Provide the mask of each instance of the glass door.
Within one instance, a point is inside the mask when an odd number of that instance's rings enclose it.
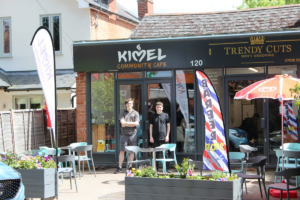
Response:
[[[256,82],[266,78],[263,76],[251,76],[243,77],[240,76],[236,77],[225,78],[225,93],[226,101],[225,105],[226,111],[226,115],[225,119],[228,135],[229,152],[235,151],[240,152],[239,145],[246,144],[258,148],[258,152],[252,152],[249,157],[260,155],[266,155],[265,148],[266,150],[266,122],[265,118],[266,114],[266,99],[242,100],[235,100],[234,97],[237,92]]]

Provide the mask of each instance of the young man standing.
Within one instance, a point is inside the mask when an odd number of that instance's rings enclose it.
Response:
[[[156,113],[151,116],[150,121],[150,127],[149,131],[150,135],[150,143],[153,143],[153,146],[154,148],[166,143],[169,143],[170,123],[170,119],[168,114],[163,112],[163,103],[161,102],[157,102],[156,105]],[[167,161],[167,171],[170,172],[171,172],[169,169],[169,164]],[[166,151],[165,156],[167,159],[168,157],[168,151]],[[156,166],[158,166],[158,162],[157,161]]]
[[[133,100],[134,99],[130,98],[125,100],[126,109],[120,112],[119,118],[121,127],[120,144],[119,165],[119,166],[114,173],[116,174],[120,172],[122,172],[122,164],[124,159],[125,147],[128,146],[137,146],[137,134],[136,136],[137,130],[137,125],[138,127],[140,121],[139,118],[139,113],[132,108],[133,106]],[[133,161],[134,157],[134,156],[133,152],[129,157],[129,161]]]

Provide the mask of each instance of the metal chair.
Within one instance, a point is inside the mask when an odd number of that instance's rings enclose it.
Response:
[[[137,168],[137,164],[140,163],[142,163],[149,162],[151,166],[151,161],[150,159],[144,160],[138,160],[138,155],[137,155],[140,151],[140,147],[136,146],[127,146],[126,145],[125,150],[127,154],[134,153],[136,160],[132,161],[129,161],[129,157],[130,157],[128,154],[127,159],[127,166],[126,170],[127,169],[129,168],[129,164],[136,164],[136,168]]]
[[[243,188],[243,183],[245,180],[246,179],[258,179],[259,187],[260,187],[261,197],[263,198],[261,187],[260,179],[262,179],[263,184],[266,196],[267,196],[267,194],[265,184],[265,166],[267,158],[266,156],[258,156],[245,161],[247,162],[245,163],[252,163],[252,167],[257,167],[257,174],[251,175],[253,174],[237,174],[237,176],[242,178],[242,190]]]
[[[290,151],[286,150],[285,152],[284,150],[285,161],[284,165],[284,169],[299,168],[300,166],[300,164],[298,163],[300,160],[300,151]],[[277,162],[276,172],[278,172],[278,168],[280,168],[282,172],[282,150],[276,150]],[[298,176],[296,176],[296,186],[298,186]],[[294,163],[289,163],[289,161],[294,161]],[[276,184],[276,180],[277,176],[275,176],[275,182]],[[282,180],[282,178],[279,179]],[[298,169],[299,170],[300,172],[300,169]],[[281,159],[281,163],[280,161]]]
[[[241,173],[246,174],[246,171],[244,169],[244,162],[245,154],[241,152],[229,152],[229,160],[238,160],[241,164],[241,169],[239,170],[231,170],[231,172],[236,174]],[[246,194],[247,194],[247,190],[246,181],[244,181],[245,185]]]
[[[71,151],[73,151],[71,150],[79,146],[86,146],[87,144],[87,142],[80,142],[76,143],[71,143],[69,146],[73,148],[71,149],[68,149],[69,153],[69,155],[71,155]],[[89,162],[86,164],[88,164],[88,168],[90,173],[91,173]],[[87,157],[87,152],[85,152],[85,156]],[[73,152],[73,155],[75,155],[75,152]],[[76,167],[75,169],[75,174],[76,172]],[[74,160],[74,164],[75,166],[75,162]]]
[[[194,165],[194,169],[195,168],[199,169],[201,177],[203,174],[203,162],[201,161],[194,161],[190,159],[188,160],[189,164],[190,165]]]
[[[107,144],[106,144],[105,148],[105,152],[115,152],[115,149],[108,149],[109,144]],[[111,139],[110,141],[112,142],[110,144],[115,144],[115,139]]]
[[[92,149],[93,145],[88,145],[86,146],[80,146],[76,147],[73,149],[71,150],[75,153],[77,153],[77,156],[75,157],[75,161],[79,162],[78,163],[79,179],[81,179],[80,164],[80,162],[83,162],[83,176],[84,174],[84,161],[88,162],[91,161],[92,163],[95,176],[96,177],[95,169],[92,155]],[[86,152],[86,155],[84,156],[80,156],[81,154],[81,152]],[[89,159],[87,152],[90,151],[90,153],[91,157]]]
[[[58,156],[57,159],[58,157],[58,162],[70,162],[70,166],[72,167],[67,167],[63,168],[63,167],[58,168],[57,175],[57,177],[59,173],[63,174],[66,173],[70,173],[70,186],[72,190],[72,172],[75,180],[76,188],[77,193],[78,191],[76,177],[74,168],[76,167],[73,165],[74,159],[75,161],[75,156],[73,155],[65,155],[63,156]]]
[[[272,184],[268,186],[268,191],[267,200],[269,200],[270,190],[271,189],[276,189],[281,191],[280,196],[280,200],[282,200],[282,192],[283,190],[287,191],[287,196],[288,200],[290,199],[289,192],[289,190],[293,190],[300,189],[300,187],[294,186],[289,185],[289,180],[291,177],[292,176],[296,176],[296,177],[300,176],[300,172],[299,168],[294,168],[296,169],[287,169],[281,172],[275,172],[274,175],[277,176],[284,176],[286,178],[287,182],[286,184],[284,183],[278,183]]]
[[[173,150],[173,156],[175,157],[171,158],[165,158],[165,151],[163,151],[163,158],[159,159],[156,159],[156,161],[162,162],[163,168],[163,174],[166,174],[167,172],[166,166],[166,162],[170,162],[174,161],[177,165],[176,154],[176,144],[163,144],[160,146],[156,148],[167,148],[171,153]]]

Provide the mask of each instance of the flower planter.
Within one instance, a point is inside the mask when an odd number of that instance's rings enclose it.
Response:
[[[229,199],[238,200],[242,199],[242,191],[241,187],[242,179],[237,179],[233,181],[216,181],[200,180],[178,179],[147,178],[139,177],[125,177],[125,199],[138,199],[149,200],[147,199],[164,200],[169,199],[176,200],[189,199],[187,200],[212,199],[216,200],[219,199]]]
[[[25,187],[25,197],[28,198],[47,198],[55,196],[55,168],[51,168],[49,169],[15,169],[21,174],[22,178],[22,181]]]

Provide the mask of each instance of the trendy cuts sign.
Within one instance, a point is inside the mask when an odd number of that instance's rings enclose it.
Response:
[[[284,32],[277,33],[265,33],[240,35],[237,37],[233,36],[209,36],[185,38],[176,38],[150,39],[144,40],[140,39],[132,40],[107,41],[74,43],[74,70],[78,72],[83,71],[95,71],[116,70],[120,71],[141,70],[174,69],[207,67],[246,66],[252,66],[273,65],[300,64],[300,33],[296,32],[288,34]]]
[[[205,148],[203,156],[203,168],[207,170],[211,170],[230,171],[228,163],[228,154],[226,142],[226,137],[224,129],[224,124],[218,97],[214,87],[208,77],[204,72],[197,71],[197,77],[202,101],[203,109],[205,117],[205,128],[206,126],[205,135]]]

